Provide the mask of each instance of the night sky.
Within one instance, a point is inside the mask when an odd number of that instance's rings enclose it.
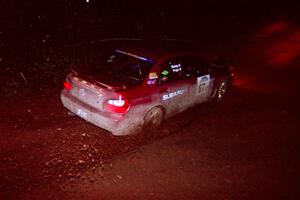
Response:
[[[75,40],[88,40],[86,34],[79,35],[83,32],[93,30],[97,37],[123,36],[136,37],[134,36],[147,37],[155,36],[159,37],[168,36],[177,38],[182,37],[195,38],[207,35],[212,35],[216,37],[222,33],[227,36],[234,36],[237,32],[250,30],[254,26],[266,20],[270,20],[283,17],[289,17],[297,20],[297,1],[280,2],[272,1],[255,1],[245,0],[239,1],[235,0],[225,1],[209,0],[211,1],[155,1],[108,1],[92,0],[88,3],[84,0],[53,0],[49,1],[31,0],[27,1],[13,0],[1,0],[1,44],[6,43],[10,41],[27,43],[33,40],[42,40],[51,36],[52,37],[58,38],[70,31],[74,34],[80,37]]]
[[[151,38],[159,39],[164,38],[180,39],[217,44],[227,42],[242,35],[253,32],[263,24],[270,23],[279,20],[286,20],[294,22],[298,22],[300,18],[298,12],[298,2],[293,0],[285,1],[284,4],[280,2],[264,1],[237,0],[221,1],[214,0],[206,1],[135,1],[121,1],[113,0],[109,1],[91,0],[87,4],[86,0],[53,0],[49,1],[33,0],[24,1],[16,0],[2,0],[0,8],[0,48],[1,60],[15,60],[16,57],[21,57],[33,47],[39,48],[44,47],[57,47],[93,41],[97,41],[107,38],[140,38],[144,39]]]

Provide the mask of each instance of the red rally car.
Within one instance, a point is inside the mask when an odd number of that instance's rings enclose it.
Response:
[[[211,100],[220,101],[222,100],[233,80],[233,75],[230,66],[221,61],[216,62],[211,64],[199,58],[197,54],[190,52],[183,52],[176,50],[161,50],[146,49],[141,50],[135,49],[115,49],[99,64],[81,69],[73,70],[67,75],[61,95],[62,102],[65,107],[80,117],[93,124],[109,131],[115,135],[126,135],[136,133],[145,127],[157,127],[161,124],[163,120],[187,109],[197,104]]]

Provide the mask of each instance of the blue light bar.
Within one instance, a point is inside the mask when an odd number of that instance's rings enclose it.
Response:
[[[147,58],[136,55],[131,53],[127,52],[117,49],[116,48],[115,52],[119,53],[133,57],[134,57],[141,60],[153,63],[154,62],[150,59],[147,59]]]

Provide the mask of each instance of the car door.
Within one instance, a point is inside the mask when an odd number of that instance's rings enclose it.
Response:
[[[158,83],[160,99],[161,104],[163,105],[166,111],[166,116],[171,116],[182,111],[186,109],[188,104],[186,100],[189,96],[188,80],[183,78],[183,73],[182,64],[179,57],[175,57],[168,59],[163,63],[159,76],[159,83]]]
[[[189,95],[191,100],[190,104],[195,104],[203,102],[208,100],[208,99],[211,95],[213,90],[214,78],[211,76],[210,71],[210,67],[208,63],[194,56],[186,56],[182,58],[182,61],[184,72],[183,76],[187,79],[191,79],[194,81],[190,81],[189,88]]]

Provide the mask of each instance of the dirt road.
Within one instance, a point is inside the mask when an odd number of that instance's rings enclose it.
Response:
[[[26,91],[13,97],[1,100],[0,109],[0,199],[151,199],[297,199],[299,195],[297,182],[299,174],[299,133],[298,123],[299,103],[298,72],[297,65],[284,69],[260,68],[261,64],[255,65],[245,58],[245,54],[240,60],[236,83],[230,94],[222,104],[216,105],[211,103],[200,105],[166,121],[155,137],[144,138],[138,135],[134,136],[116,137],[74,116],[69,116],[60,103],[59,94],[60,88]]]
[[[296,102],[291,101],[292,97],[282,95],[257,93],[244,89],[234,88],[230,97],[226,99],[224,103],[219,105],[209,104],[200,105],[167,121],[161,129],[159,136],[145,139],[138,136],[114,137],[108,133],[76,117],[69,116],[60,104],[57,90],[42,91],[33,95],[19,97],[2,103],[1,114],[1,134],[2,138],[0,143],[1,161],[0,173],[1,199],[19,198],[36,199],[46,196],[51,199],[55,198],[92,199],[139,198],[158,199],[224,199],[236,199],[271,198],[278,197],[286,199],[296,197],[296,177],[299,164],[298,143],[300,138],[297,134],[296,115],[299,110]]]

